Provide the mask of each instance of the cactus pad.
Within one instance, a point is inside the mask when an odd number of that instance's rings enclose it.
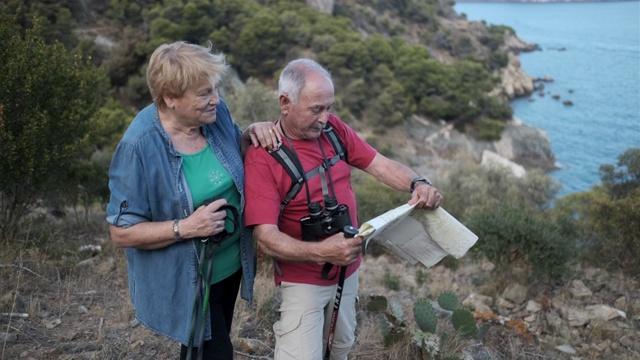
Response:
[[[390,332],[390,328],[387,320],[383,314],[379,313],[378,316],[378,318],[382,335],[386,337]]]
[[[423,299],[419,299],[414,305],[413,311],[416,322],[421,330],[424,332],[435,333],[437,324],[437,317],[436,312],[431,303]]]
[[[473,315],[469,310],[463,309],[455,309],[452,315],[452,321],[454,328],[462,334],[466,336],[473,336],[476,334],[477,330],[475,319]]]
[[[403,317],[404,313],[404,312],[401,305],[396,301],[391,301],[390,305],[391,311],[391,312],[397,319],[401,319]]]
[[[447,310],[452,311],[458,308],[459,305],[457,296],[452,292],[450,291],[446,291],[441,294],[438,298],[438,303],[443,309]]]
[[[386,311],[387,307],[387,301],[386,297],[378,295],[373,295],[375,296],[371,296],[367,305],[367,309],[372,312],[381,312]]]

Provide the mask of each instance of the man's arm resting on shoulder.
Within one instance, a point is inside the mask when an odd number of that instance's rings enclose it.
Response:
[[[354,238],[345,238],[343,233],[338,233],[322,241],[316,242],[301,241],[293,238],[284,233],[280,232],[276,225],[268,224],[254,226],[254,234],[261,249],[268,255],[279,260],[291,262],[312,262],[323,263],[327,262],[337,265],[347,265],[356,261],[361,250],[362,238],[358,237]]]
[[[420,176],[414,170],[403,164],[388,158],[378,153],[374,158],[371,163],[364,171],[372,175],[379,181],[397,190],[410,193],[412,180]],[[408,204],[417,203],[418,208],[424,207],[434,209],[438,207],[442,201],[442,196],[436,188],[424,182],[416,182],[412,193],[412,197]]]

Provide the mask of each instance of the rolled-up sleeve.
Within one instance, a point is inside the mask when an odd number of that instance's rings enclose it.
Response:
[[[109,203],[107,207],[107,222],[112,225],[125,228],[132,226],[141,222],[150,221],[151,217],[150,203],[148,195],[145,170],[140,158],[140,154],[136,151],[135,147],[128,143],[121,142],[118,146],[114,154],[109,170],[109,187],[111,194]]]

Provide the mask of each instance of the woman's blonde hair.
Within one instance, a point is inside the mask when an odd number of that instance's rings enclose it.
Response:
[[[224,54],[220,53],[216,54],[211,53],[212,45],[210,41],[207,47],[188,43],[183,41],[167,44],[163,44],[156,49],[151,56],[147,70],[147,83],[154,103],[161,109],[167,107],[162,96],[178,97],[182,96],[188,88],[207,79],[214,87],[220,81],[222,76],[228,69]]]

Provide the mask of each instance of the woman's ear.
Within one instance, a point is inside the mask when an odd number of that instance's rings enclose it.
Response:
[[[176,98],[171,96],[166,93],[168,92],[163,91],[162,97],[163,97],[164,102],[169,109],[175,109],[176,103]]]

